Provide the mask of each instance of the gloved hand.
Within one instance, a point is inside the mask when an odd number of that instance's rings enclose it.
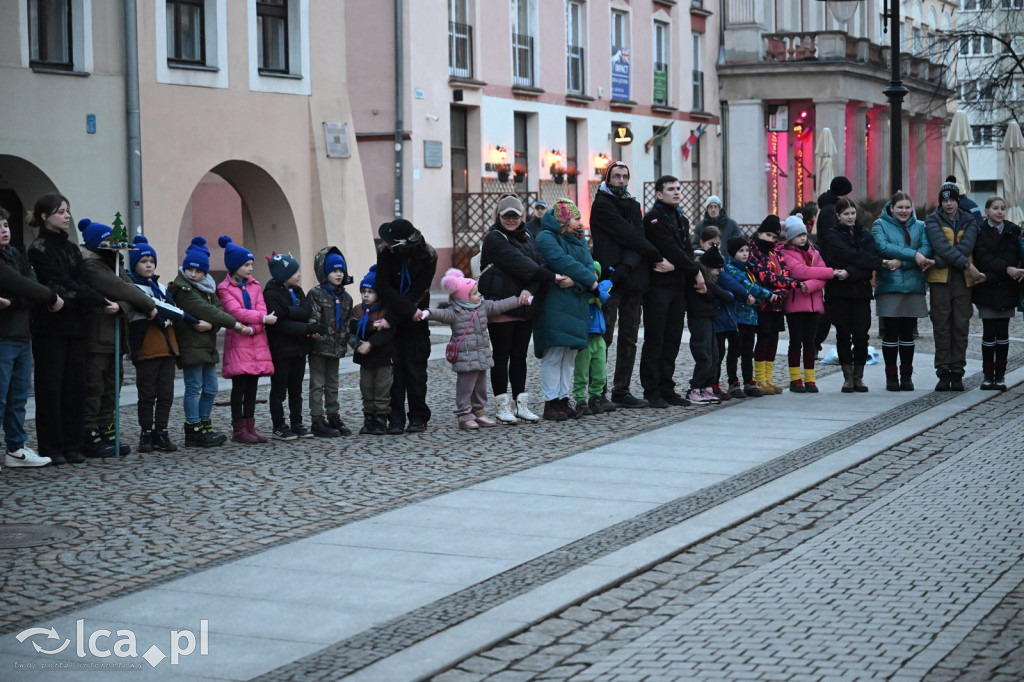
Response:
[[[597,294],[601,303],[605,303],[610,297],[610,291],[613,286],[613,282],[608,279],[599,282]]]
[[[311,322],[307,324],[306,331],[306,335],[309,336],[317,335],[318,334],[322,336],[328,333],[326,326],[320,323]]]

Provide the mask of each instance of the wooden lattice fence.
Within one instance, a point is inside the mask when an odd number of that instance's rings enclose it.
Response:
[[[452,201],[453,266],[461,269],[466,273],[470,273],[470,259],[479,252],[480,242],[495,221],[497,205],[500,198],[513,191],[497,191],[473,193],[453,193]],[[531,206],[539,197],[537,192],[521,192],[517,194],[526,206]]]
[[[682,189],[682,197],[681,206],[685,215],[690,221],[693,226],[703,218],[704,210],[704,203],[708,197],[712,196],[712,181],[681,181]],[[644,182],[643,205],[645,212],[653,206],[656,200],[654,182]]]

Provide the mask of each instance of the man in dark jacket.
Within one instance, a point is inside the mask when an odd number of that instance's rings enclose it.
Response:
[[[430,338],[428,322],[413,320],[416,310],[429,308],[429,290],[436,271],[437,253],[424,239],[422,234],[407,220],[400,218],[381,225],[378,232],[382,242],[377,251],[376,287],[384,307],[388,309],[388,323],[395,328],[394,359],[394,373],[391,391],[391,411],[388,421],[387,433],[423,432],[432,414],[426,402],[427,382],[427,365],[430,353]],[[408,415],[408,429],[404,426]],[[408,414],[405,406],[408,397]]]
[[[64,304],[62,298],[49,289],[39,284],[27,259],[10,243],[11,233],[8,223],[8,213],[0,207],[0,407],[0,426],[3,426],[6,445],[5,463],[7,467],[35,467],[48,465],[51,460],[38,454],[26,446],[27,435],[24,429],[25,409],[32,382],[32,363],[30,311],[33,304],[45,305],[50,312],[58,312]]]
[[[718,196],[712,195],[705,202],[705,210],[703,218],[694,228],[692,236],[692,244],[695,249],[699,246],[702,232],[707,227],[715,227],[719,230],[722,245],[727,244],[730,239],[743,236],[738,224],[727,215],[721,200]]]
[[[590,224],[593,241],[593,256],[602,266],[602,271],[613,283],[610,299],[603,306],[607,326],[605,337],[607,346],[611,347],[617,318],[619,328],[611,402],[629,408],[647,407],[648,403],[631,395],[630,387],[635,359],[643,292],[649,287],[652,266],[656,272],[669,272],[675,268],[644,236],[641,205],[628,193],[627,186],[630,176],[628,167],[619,161],[611,164],[592,204]],[[606,401],[602,395],[602,402],[607,409]]]
[[[645,398],[651,407],[686,406],[690,402],[675,392],[672,378],[683,332],[688,289],[695,286],[699,292],[706,290],[703,276],[690,246],[689,222],[680,209],[682,186],[677,178],[667,175],[655,180],[656,204],[643,216],[644,235],[658,250],[661,256],[672,264],[674,269],[667,272],[654,272],[650,277],[650,286],[643,295],[645,334],[640,363],[640,378]]]
[[[525,224],[525,229],[534,239],[541,228],[541,220],[549,205],[541,199],[534,203],[532,209],[533,213],[531,217]]]
[[[816,243],[835,225],[835,205],[840,198],[845,197],[852,193],[853,189],[851,181],[844,176],[837,176],[831,182],[828,190],[819,195],[817,202],[819,211],[815,222],[814,238]],[[831,323],[827,304],[824,313],[819,319],[815,342],[817,350],[820,351],[831,330]],[[823,250],[819,242],[818,251]],[[826,264],[831,266],[826,259]],[[826,290],[825,298],[828,295]]]

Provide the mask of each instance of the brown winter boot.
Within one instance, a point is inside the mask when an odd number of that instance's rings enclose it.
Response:
[[[844,382],[842,387],[841,392],[846,393],[852,393],[855,391],[854,374],[854,370],[853,365],[843,365],[841,366],[844,378]]]

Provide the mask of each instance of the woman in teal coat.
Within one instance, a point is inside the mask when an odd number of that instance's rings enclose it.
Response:
[[[534,324],[534,352],[541,360],[541,381],[545,404],[543,418],[562,422],[569,417],[569,397],[572,387],[576,353],[587,346],[588,338],[590,292],[596,289],[598,285],[592,257],[585,241],[579,210],[570,199],[560,199],[543,216],[536,243],[550,270],[560,274],[553,285],[549,285],[541,308]]]
[[[888,391],[915,390],[912,381],[915,319],[927,316],[928,312],[925,296],[926,288],[924,272],[934,264],[933,251],[925,233],[925,223],[915,218],[913,203],[910,196],[903,192],[896,192],[885,206],[880,217],[875,221],[872,232],[877,251],[886,262],[886,267],[878,270],[875,289],[876,313],[883,322],[883,357],[886,375],[886,387]],[[894,260],[899,264],[893,269],[889,269]],[[899,363],[899,371],[897,376],[897,359]]]

